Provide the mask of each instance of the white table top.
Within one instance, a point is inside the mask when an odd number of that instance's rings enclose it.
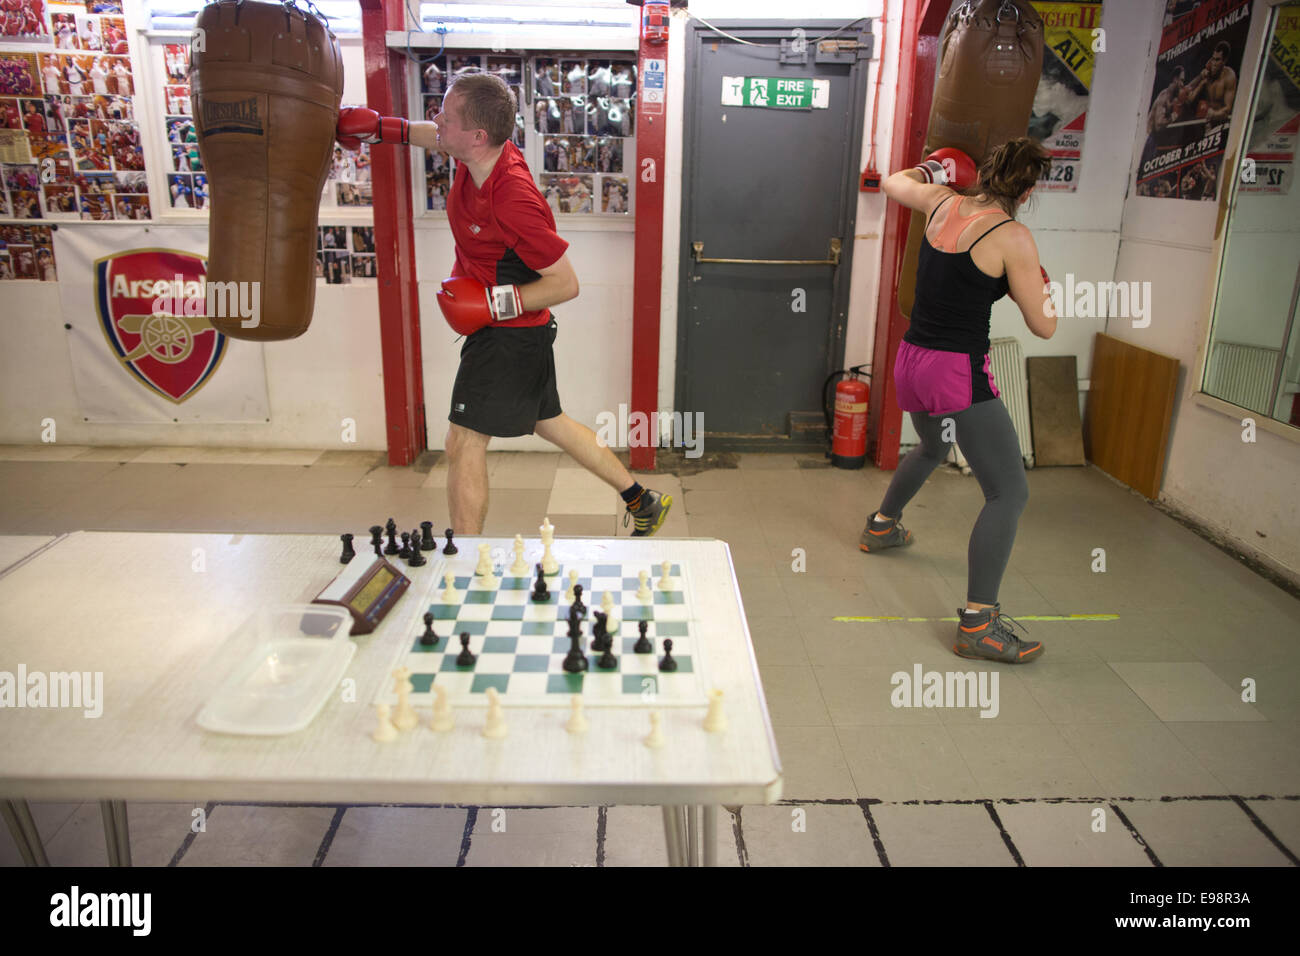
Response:
[[[57,539],[54,535],[0,535],[0,577],[3,577],[7,570]]]
[[[421,598],[432,586],[437,560],[418,570],[392,559],[413,584],[374,634],[356,637],[358,649],[345,677],[356,680],[351,702],[335,693],[308,729],[281,737],[241,737],[208,733],[194,720],[217,683],[211,659],[255,607],[308,602],[339,572],[339,539],[328,535],[241,535],[75,532],[0,578],[0,672],[103,672],[103,714],[95,719],[69,707],[0,709],[0,797],[52,800],[233,800],[544,805],[607,804],[758,804],[780,799],[781,769],[729,552],[724,542],[700,539],[555,538],[557,559],[637,562],[649,568],[668,558],[691,563],[696,628],[707,650],[710,682],[723,691],[728,729],[719,735],[702,731],[704,708],[661,708],[666,747],[655,751],[643,746],[652,707],[586,711],[591,729],[580,737],[565,732],[568,708],[508,708],[509,735],[502,740],[482,737],[483,708],[457,708],[455,730],[437,734],[428,729],[429,711],[420,710],[421,726],[384,745],[373,742],[373,700],[400,644],[420,633]],[[481,542],[509,551],[511,539],[459,537],[459,563],[471,569]],[[367,535],[357,534],[358,555],[368,553]],[[529,556],[542,550],[536,538],[526,538]],[[197,571],[198,548],[207,567]]]

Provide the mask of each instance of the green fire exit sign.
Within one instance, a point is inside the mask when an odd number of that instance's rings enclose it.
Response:
[[[725,106],[736,106],[783,109],[826,109],[829,104],[829,81],[810,78],[723,77],[721,103]]]

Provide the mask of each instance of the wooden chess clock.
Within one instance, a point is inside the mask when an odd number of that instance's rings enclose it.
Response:
[[[372,633],[410,585],[410,580],[381,556],[371,556],[368,562],[365,555],[357,554],[347,566],[311,603],[339,605],[346,608],[353,617],[350,636]]]

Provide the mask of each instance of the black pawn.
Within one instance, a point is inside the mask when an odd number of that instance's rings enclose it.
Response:
[[[536,566],[537,576],[531,598],[535,602],[544,602],[548,600],[550,596],[540,562]]]
[[[409,559],[411,555],[411,550],[410,541],[411,535],[407,532],[401,532],[402,545],[397,555],[404,559]]]
[[[355,555],[353,547],[353,534],[349,533],[345,533],[340,536],[343,543],[343,548],[340,560],[340,563],[345,564],[349,563]]]
[[[383,535],[385,529],[380,525],[370,527],[371,541],[376,556],[382,557]]]
[[[397,544],[396,539],[397,531],[394,518],[389,518],[386,524],[386,531],[389,541],[383,552],[387,555],[396,555],[400,553],[400,548]]]
[[[612,640],[607,634],[602,655],[597,661],[597,666],[601,669],[608,670],[615,669],[618,664],[618,658],[612,653]]]
[[[678,667],[677,662],[671,657],[672,643],[672,639],[665,639],[663,643],[665,654],[663,658],[659,661],[659,670],[666,672],[675,672]]]
[[[442,550],[443,555],[454,555],[458,553],[458,547],[454,544],[453,537],[453,529],[447,527],[445,534],[447,540]]]
[[[457,666],[462,667],[472,667],[476,661],[476,656],[469,651],[470,636],[468,632],[463,632],[460,636],[460,641],[462,646],[462,650],[458,655],[456,661]]]
[[[642,619],[638,624],[639,637],[634,646],[634,652],[640,654],[653,653],[653,645],[647,636],[648,622]]]
[[[583,587],[581,584],[575,584],[574,589],[574,599],[572,603],[572,607],[577,610],[577,613],[582,616],[586,615],[587,608],[582,601]]]
[[[416,530],[413,530],[410,539],[410,553],[408,559],[409,566],[414,567],[420,567],[427,564],[427,559],[422,556],[421,549],[421,544],[419,536]]]
[[[422,551],[431,551],[436,550],[437,546],[432,533],[432,521],[424,521],[419,524],[422,532],[420,547]]]
[[[613,641],[607,629],[607,616],[604,612],[597,610],[593,612],[594,619],[592,645],[593,650],[605,651]]]
[[[432,612],[427,612],[423,615],[423,619],[425,626],[425,630],[419,639],[422,646],[436,646],[438,642],[439,638],[434,631],[433,626],[434,616]]]

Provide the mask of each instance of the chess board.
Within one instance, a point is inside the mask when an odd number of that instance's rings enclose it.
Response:
[[[692,605],[688,569],[681,561],[672,565],[668,588],[659,588],[660,568],[615,562],[560,561],[557,573],[546,576],[550,596],[542,603],[531,599],[534,578],[498,574],[499,586],[486,588],[473,576],[458,575],[454,580],[460,603],[442,604],[442,569],[417,611],[388,673],[402,666],[410,669],[414,707],[432,707],[434,682],[447,688],[452,706],[487,706],[487,688],[496,687],[503,706],[568,706],[570,695],[581,694],[586,706],[708,706],[706,676]],[[570,571],[576,571],[588,611],[581,629],[589,669],[574,675],[561,666],[570,648],[567,620],[570,606],[565,597]],[[590,649],[594,610],[600,610],[604,592],[610,593],[614,607],[610,614],[617,666],[608,670],[597,666],[601,654]],[[475,662],[470,668],[457,666],[461,633],[468,633]],[[437,646],[422,645],[423,613],[433,612]],[[672,656],[679,666],[675,672],[660,672],[664,638],[672,638]],[[640,620],[645,620],[653,653],[634,653]],[[650,601],[636,598],[639,571],[649,572]],[[393,679],[386,679],[374,701],[394,704]]]

